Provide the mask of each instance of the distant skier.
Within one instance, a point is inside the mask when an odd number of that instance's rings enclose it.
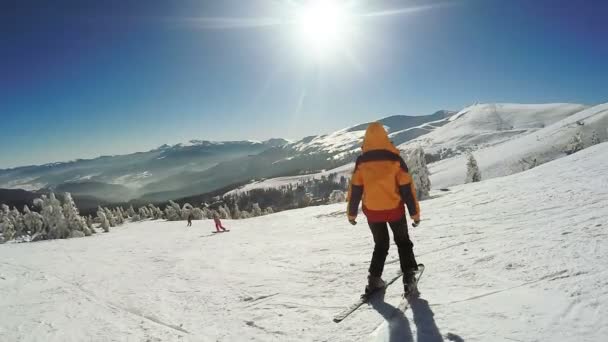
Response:
[[[187,227],[191,227],[192,225],[192,221],[194,217],[193,213],[191,211],[190,214],[189,214],[187,219],[188,221]]]
[[[214,219],[215,227],[217,232],[223,231],[227,231],[227,230],[222,224],[220,218],[218,214],[214,214]]]
[[[407,296],[412,291],[418,266],[413,251],[413,244],[409,237],[404,205],[407,205],[414,227],[418,226],[420,219],[420,211],[415,188],[412,178],[404,161],[400,156],[399,151],[391,142],[383,126],[376,122],[368,126],[362,146],[363,154],[357,158],[355,169],[352,176],[348,196],[348,221],[355,226],[359,204],[363,199],[363,211],[367,218],[373,237],[375,245],[369,269],[368,282],[366,293],[383,288],[386,284],[381,278],[389,248],[390,241],[387,224],[391,227],[398,250],[401,269],[403,273],[404,292]]]

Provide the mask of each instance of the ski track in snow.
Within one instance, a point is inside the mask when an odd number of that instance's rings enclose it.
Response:
[[[0,341],[312,341],[600,341],[608,335],[608,239],[608,144],[604,143],[517,175],[456,187],[421,203],[423,218],[421,226],[411,230],[418,260],[427,266],[420,287],[421,294],[403,314],[398,309],[402,287],[396,281],[380,299],[360,309],[338,325],[332,322],[332,316],[353,302],[364,288],[373,241],[363,218],[352,228],[343,216],[344,204],[307,208],[239,221],[227,221],[231,234],[210,234],[212,221],[196,221],[190,229],[182,222],[147,221],[129,224],[89,238],[0,245]],[[397,252],[392,245],[385,270],[387,276],[398,272]]]

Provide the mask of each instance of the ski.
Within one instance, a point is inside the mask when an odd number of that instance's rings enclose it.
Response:
[[[398,279],[402,277],[402,273],[399,274],[387,281],[385,287],[368,294],[361,294],[360,299],[336,315],[334,316],[333,320],[335,323],[339,323],[349,316],[364,304],[368,302],[377,292],[385,291],[387,287],[393,283]],[[425,267],[423,264],[419,264],[416,273],[416,290],[410,295],[418,293],[417,285],[424,271]],[[399,307],[402,311],[406,309],[408,305],[408,301],[404,299]]]
[[[360,298],[355,302],[336,315],[334,316],[333,320],[335,323],[339,323],[355,311],[364,304],[368,302],[374,295],[381,291],[385,291],[387,287],[393,283],[398,279],[402,277],[402,273],[400,271],[398,274],[386,282],[386,286],[384,288],[378,289],[370,293],[365,293],[361,294]]]
[[[221,233],[230,232],[230,230],[226,230],[222,231],[212,231],[213,234]]]

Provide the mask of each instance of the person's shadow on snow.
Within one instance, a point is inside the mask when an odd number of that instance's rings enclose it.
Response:
[[[384,293],[380,293],[369,302],[375,310],[383,316],[386,322],[388,331],[389,342],[413,342],[414,338],[411,330],[409,321],[402,311],[384,301]],[[410,299],[409,309],[412,310],[414,323],[416,327],[416,342],[443,342],[444,340],[434,319],[434,314],[430,307],[428,302],[420,297]],[[448,334],[448,340],[461,342],[463,339],[456,335]]]
[[[414,323],[417,328],[417,342],[444,342],[443,338],[434,320],[434,314],[427,301],[419,297],[410,299],[410,307],[412,311]]]
[[[383,316],[388,326],[388,341],[393,342],[414,342],[413,337],[409,322],[402,311],[384,301],[385,293],[382,292],[373,297],[370,301],[371,306],[379,313]]]

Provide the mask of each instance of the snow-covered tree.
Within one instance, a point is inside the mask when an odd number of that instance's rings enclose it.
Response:
[[[203,213],[203,217],[207,219],[211,219],[213,218],[213,214],[212,210],[211,210],[206,206],[205,205],[202,209]]]
[[[120,225],[121,225],[125,222],[126,218],[126,216],[122,207],[121,208],[120,206],[115,209],[115,215],[117,220],[117,224]]]
[[[262,211],[258,203],[253,203],[252,205],[251,214],[253,217],[262,216]]]
[[[70,233],[66,219],[64,215],[61,203],[56,197],[54,193],[50,193],[48,197],[43,195],[39,200],[34,202],[41,206],[41,214],[44,220],[46,228],[46,238],[51,239],[61,239],[69,237]]]
[[[477,162],[472,153],[469,153],[467,159],[467,172],[465,182],[466,183],[478,182],[481,181],[481,173],[478,166]]]
[[[133,221],[144,220],[150,217],[150,214],[148,209],[144,206],[143,206],[139,208],[138,207],[137,214],[134,215]]]
[[[230,219],[232,218],[230,212],[227,207],[221,206],[220,206],[218,210],[218,212],[220,216],[221,219]]]
[[[181,219],[181,210],[180,205],[172,201],[169,201],[169,205],[165,208],[165,218],[170,221],[177,221]]]
[[[92,234],[95,234],[96,232],[93,225],[94,221],[90,214],[86,218],[86,222],[88,227]]]
[[[9,217],[12,222],[15,232],[15,237],[19,237],[28,234],[27,231],[24,221],[24,219],[20,212],[15,208],[13,208],[9,213]]]
[[[3,204],[0,207],[0,242],[5,242],[11,240],[15,235],[15,229],[12,221],[9,215],[10,209],[7,205]]]
[[[597,131],[594,130],[592,133],[590,144],[590,146],[596,145],[600,143],[601,141],[597,132]]]
[[[421,146],[417,146],[416,148],[407,152],[403,157],[416,188],[417,196],[418,199],[423,199],[429,196],[429,193],[431,188],[430,173],[426,164],[425,153]]]
[[[148,209],[151,214],[151,218],[156,219],[162,219],[163,217],[163,213],[161,209],[157,207],[153,204],[149,204],[148,207]]]
[[[329,203],[341,203],[346,201],[346,195],[344,191],[340,190],[333,190],[330,194],[329,199]]]
[[[264,215],[269,215],[274,213],[274,209],[273,211],[272,207],[266,207],[268,208],[264,209]]]
[[[575,153],[585,148],[585,147],[582,134],[580,131],[573,136],[567,144],[564,150],[564,152],[568,155]]]
[[[30,235],[35,236],[41,233],[43,233],[44,223],[42,216],[36,212],[32,212],[26,204],[23,211],[24,212],[23,217],[24,223],[26,228]]]
[[[127,210],[127,213],[128,217],[132,218],[132,217],[136,215],[136,213],[132,205],[131,204]]]
[[[191,204],[187,203],[185,203],[182,208],[181,211],[181,216],[182,220],[187,220],[191,213],[193,209],[193,207]]]
[[[246,219],[252,217],[253,217],[252,214],[247,211],[244,210],[240,212],[240,219]]]
[[[232,211],[232,218],[235,219],[240,219],[242,218],[241,211],[239,208],[238,203],[235,202],[234,207]]]
[[[204,218],[204,214],[202,210],[199,208],[194,208],[192,209],[193,219],[196,220],[201,220]]]
[[[85,219],[81,217],[74,201],[70,193],[65,192],[64,196],[63,213],[66,220],[68,230],[71,232],[75,230],[82,232],[84,236],[88,236],[92,234],[87,226]],[[74,234],[71,235],[74,236]]]
[[[113,213],[108,207],[104,208],[104,212],[109,223],[110,227],[114,227],[117,225],[116,220]]]
[[[100,207],[99,207],[97,212],[97,216],[100,223],[100,226],[106,233],[110,231],[110,224],[108,219],[107,218],[105,210],[104,210]]]

